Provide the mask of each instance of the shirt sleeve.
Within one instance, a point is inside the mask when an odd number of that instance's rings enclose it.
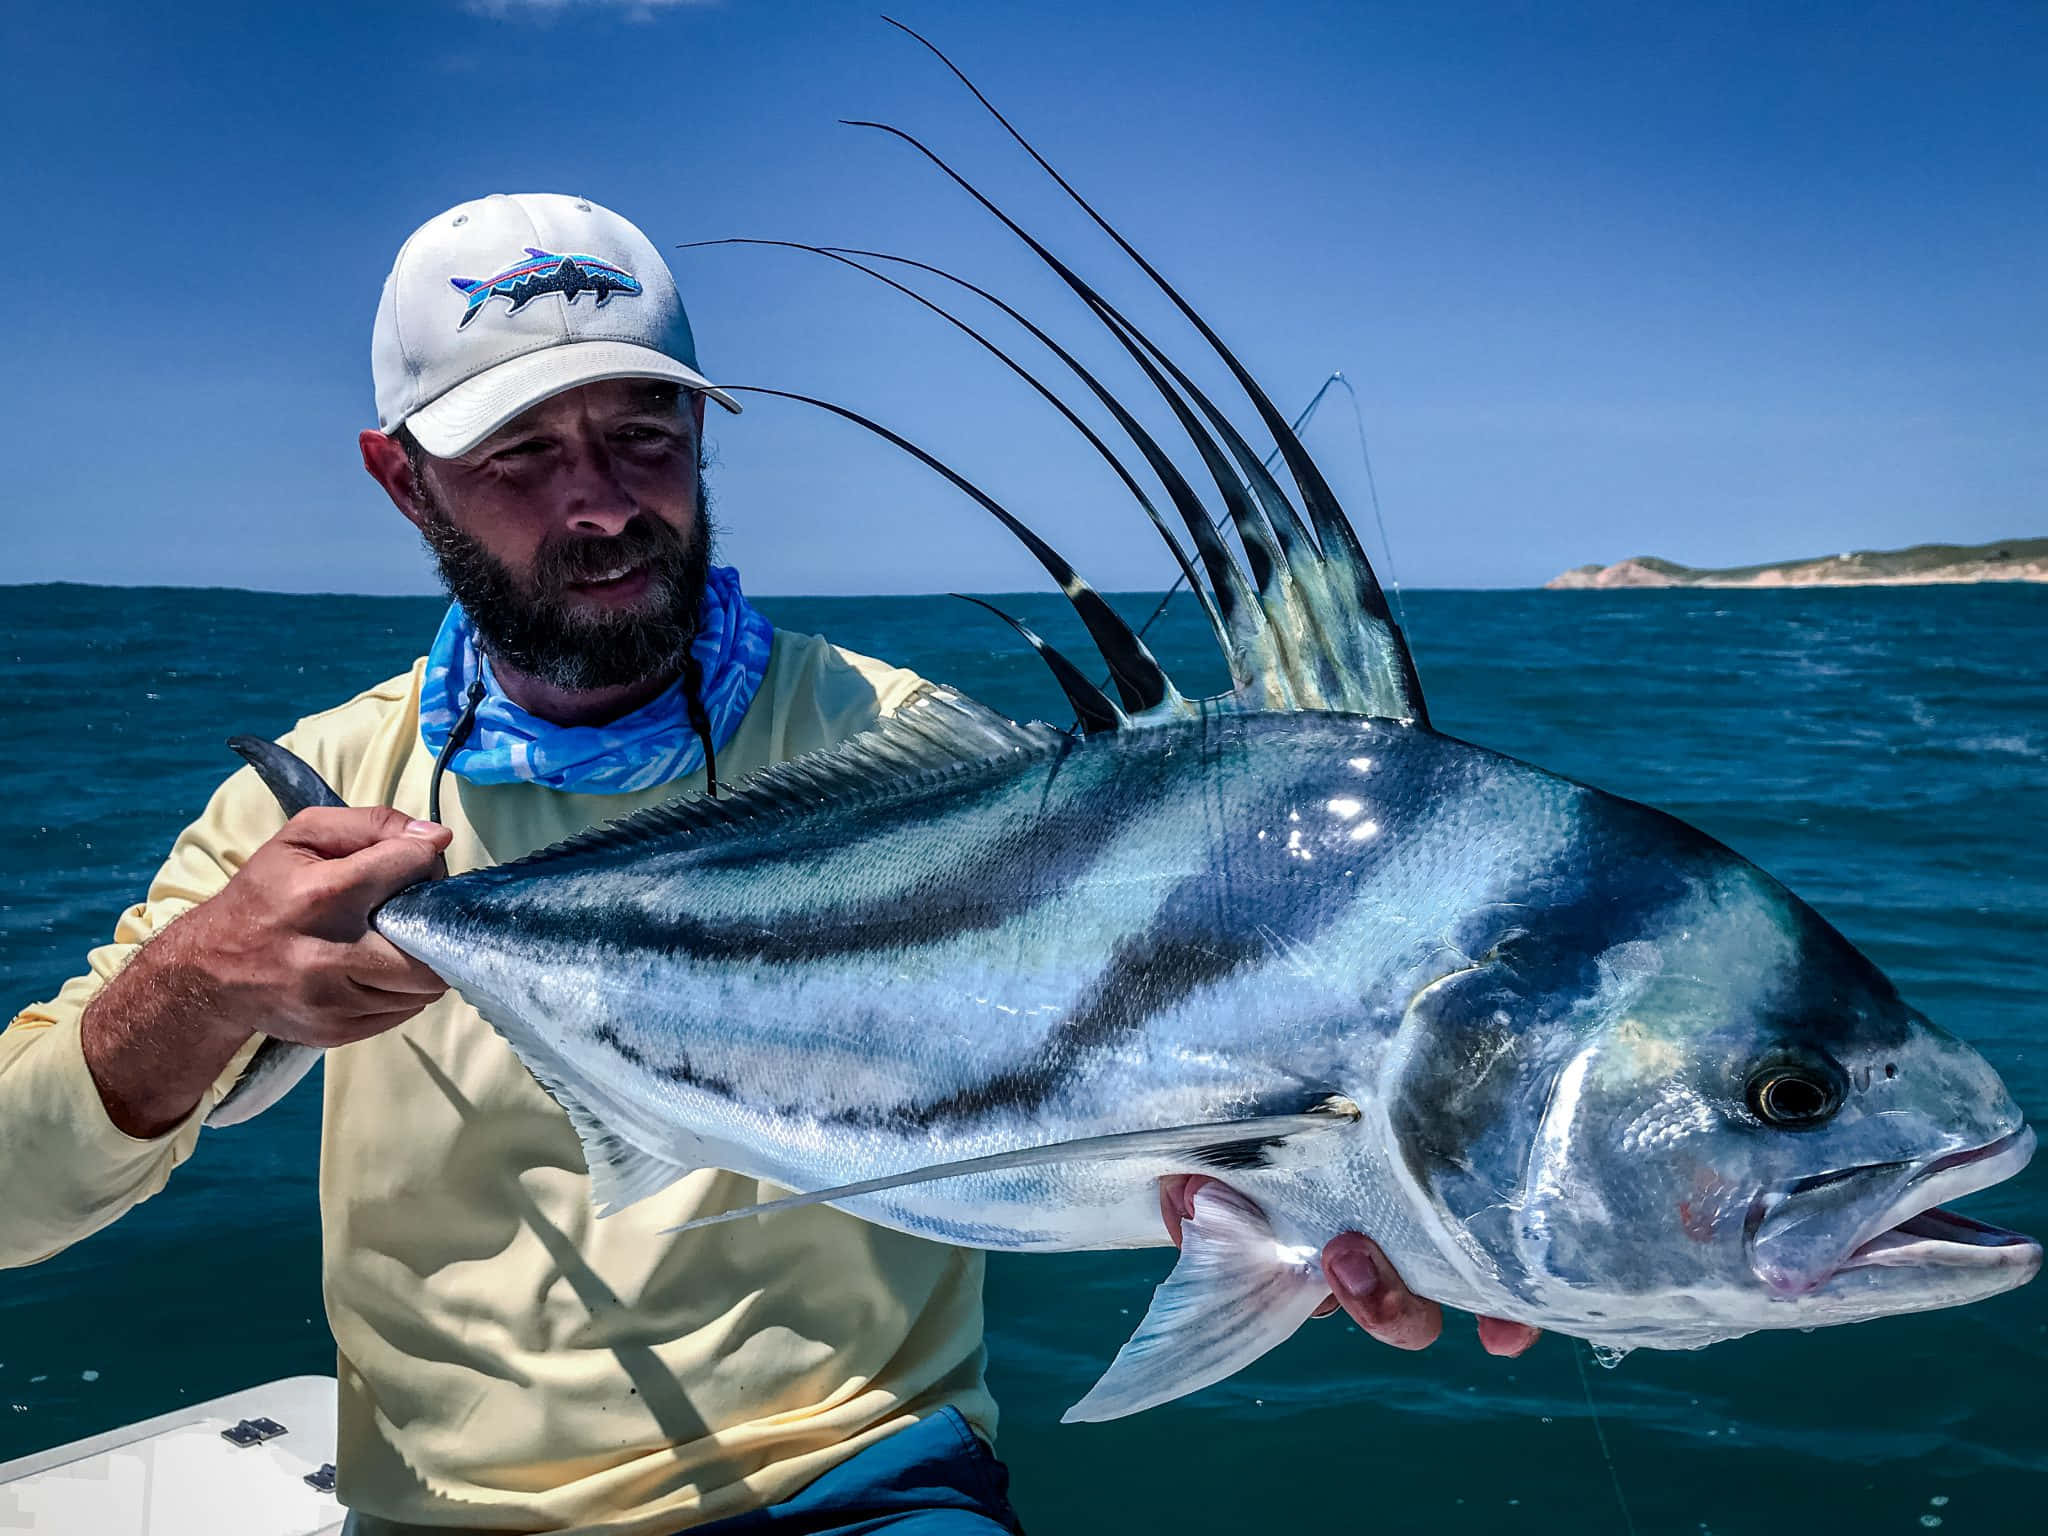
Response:
[[[0,1035],[0,1268],[39,1262],[108,1224],[164,1186],[173,1170],[192,1154],[206,1113],[233,1084],[260,1042],[259,1036],[241,1050],[187,1119],[152,1139],[134,1139],[113,1124],[82,1056],[79,1021],[87,1005],[142,946],[182,914],[219,891],[249,855],[282,826],[282,814],[252,771],[243,768],[219,787],[201,816],[181,833],[143,900],[120,915],[110,942],[89,952],[86,972],[65,983],[54,999],[22,1009]]]

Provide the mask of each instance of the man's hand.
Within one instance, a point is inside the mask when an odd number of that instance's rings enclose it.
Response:
[[[324,1049],[366,1038],[407,1020],[446,990],[444,982],[367,927],[370,913],[396,891],[442,872],[440,856],[452,836],[445,828],[384,808],[313,808],[301,812],[255,853],[219,894],[180,920],[169,933],[193,926],[187,943],[203,941],[201,964],[219,1016],[273,1036]]]
[[[254,1031],[323,1049],[367,1038],[411,1018],[446,989],[441,979],[368,928],[369,914],[394,892],[442,872],[441,855],[451,837],[445,828],[386,809],[315,808],[301,812],[256,851],[218,894],[179,918],[142,949],[89,1006],[80,1025],[85,1059],[116,1126],[145,1139],[181,1121]]]
[[[1322,1268],[1334,1291],[1313,1316],[1327,1316],[1341,1306],[1362,1329],[1378,1341],[1406,1350],[1419,1350],[1434,1342],[1442,1330],[1442,1309],[1436,1302],[1418,1297],[1406,1287],[1389,1259],[1371,1239],[1356,1232],[1337,1235],[1323,1248]],[[1193,1193],[1212,1179],[1204,1175],[1175,1175],[1160,1181],[1160,1211],[1173,1242],[1180,1245],[1183,1222],[1193,1217]],[[1479,1339],[1487,1353],[1507,1357],[1519,1356],[1536,1340],[1540,1331],[1527,1325],[1483,1316],[1478,1319]]]

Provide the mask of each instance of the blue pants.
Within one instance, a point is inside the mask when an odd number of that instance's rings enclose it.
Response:
[[[950,1406],[874,1444],[823,1475],[785,1502],[695,1529],[689,1536],[924,1536],[1021,1536],[1021,1528],[1007,1498],[1008,1471]]]

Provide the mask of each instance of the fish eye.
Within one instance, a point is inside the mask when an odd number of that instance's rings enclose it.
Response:
[[[1765,1124],[1779,1129],[1800,1130],[1815,1128],[1833,1117],[1841,1105],[1843,1094],[1837,1075],[1816,1063],[1779,1061],[1766,1064],[1750,1077],[1745,1098],[1752,1114]]]

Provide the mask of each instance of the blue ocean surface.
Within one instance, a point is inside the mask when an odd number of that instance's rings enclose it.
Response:
[[[1020,1509],[1035,1532],[1236,1532],[1298,1527],[1434,1533],[1527,1532],[2039,1532],[2048,1526],[2048,1284],[1965,1309],[1822,1331],[1754,1336],[1695,1353],[1638,1352],[1611,1371],[1555,1336],[1515,1363],[1484,1357],[1462,1318],[1435,1349],[1411,1356],[1377,1346],[1340,1320],[1313,1324],[1249,1371],[1191,1398],[1113,1425],[1060,1427],[1058,1414],[1092,1382],[1137,1320],[1170,1255],[997,1257],[988,1286],[990,1365]],[[1949,588],[1871,591],[1409,594],[1408,623],[1437,727],[1687,817],[1786,880],[1869,952],[1919,1007],[1986,1053],[2036,1121],[2048,1115],[2048,1056],[2041,1016],[2048,969],[2048,588]],[[233,731],[273,733],[407,666],[434,632],[435,601],[65,587],[0,587],[0,737],[8,746],[0,816],[0,1016],[52,993],[145,885],[174,834],[233,765],[221,743]],[[335,1365],[320,1306],[315,1185],[319,1093],[307,1087],[246,1128],[208,1135],[165,1192],[76,1248],[0,1277],[0,1460],[260,1381]],[[912,666],[1016,715],[1068,718],[1037,662],[996,622],[945,597],[765,600],[774,620]],[[1189,693],[1217,688],[1222,675],[1197,614],[1183,599],[1154,634]],[[1963,1207],[1992,1222],[2048,1232],[2048,1162]],[[1057,599],[1027,595],[1009,605],[1085,655]]]

